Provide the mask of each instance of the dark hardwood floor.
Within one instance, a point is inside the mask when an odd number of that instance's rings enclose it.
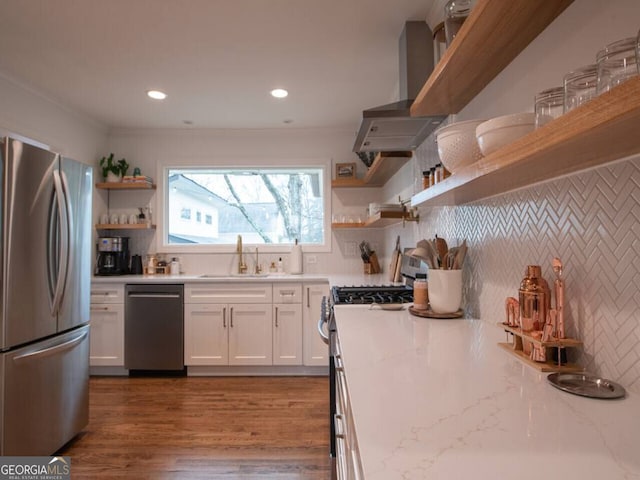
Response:
[[[90,381],[90,423],[84,431],[57,454],[71,456],[72,479],[132,478],[137,479],[296,479],[325,480],[330,478],[328,429],[329,395],[327,377],[215,377],[157,378],[92,377]]]

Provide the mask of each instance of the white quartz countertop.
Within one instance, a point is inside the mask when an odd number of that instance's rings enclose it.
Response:
[[[546,479],[640,479],[640,395],[628,392],[625,399],[601,400],[581,397],[558,390],[548,383],[546,375],[524,364],[495,345],[505,339],[505,334],[495,323],[476,320],[442,320],[414,317],[407,311],[395,312],[372,310],[367,306],[335,306],[336,319],[359,449],[366,480],[419,479]]]
[[[246,275],[209,274],[196,273],[192,274],[170,275],[159,274],[153,275],[127,275],[95,276],[91,279],[93,284],[158,283],[209,283],[248,282],[265,282],[269,283],[286,282],[328,282],[332,285],[380,285],[389,284],[387,275],[343,274],[323,274],[305,273],[297,275],[287,274],[271,274],[258,276]]]
[[[285,274],[273,274],[256,276],[252,275],[199,274],[186,274],[174,275],[157,274],[153,275],[129,275],[95,276],[91,279],[93,284],[109,284],[118,283],[123,284],[142,283],[146,284],[151,283],[224,283],[235,282],[239,283],[254,282],[274,283],[283,282],[328,282],[328,275],[314,274],[293,275]]]

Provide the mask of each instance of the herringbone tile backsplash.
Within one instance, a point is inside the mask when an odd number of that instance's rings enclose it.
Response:
[[[466,316],[501,321],[504,317],[504,298],[516,295],[527,264],[542,265],[544,276],[551,286],[554,278],[551,263],[553,257],[559,256],[565,265],[566,297],[568,334],[585,342],[576,359],[590,371],[619,382],[629,390],[640,393],[640,223],[640,157],[459,207],[421,208],[416,238],[432,238],[436,233],[456,243],[466,238],[470,248],[464,271]],[[433,158],[433,151],[421,148],[416,155],[418,165],[426,157]]]

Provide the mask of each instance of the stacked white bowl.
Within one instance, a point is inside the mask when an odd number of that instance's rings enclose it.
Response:
[[[476,138],[476,127],[484,122],[484,120],[471,120],[453,123],[439,129],[436,133],[436,140],[440,159],[445,168],[453,174],[461,168],[474,163],[482,158],[482,153],[479,148]]]
[[[486,156],[506,145],[526,135],[535,129],[535,114],[526,112],[500,116],[479,124],[476,129],[476,136],[479,147],[483,155]]]

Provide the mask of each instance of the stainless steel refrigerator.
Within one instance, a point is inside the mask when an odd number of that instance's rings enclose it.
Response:
[[[88,424],[89,362],[89,305],[90,297],[92,168],[83,164],[15,139],[0,138],[0,372],[0,455],[52,455]]]

